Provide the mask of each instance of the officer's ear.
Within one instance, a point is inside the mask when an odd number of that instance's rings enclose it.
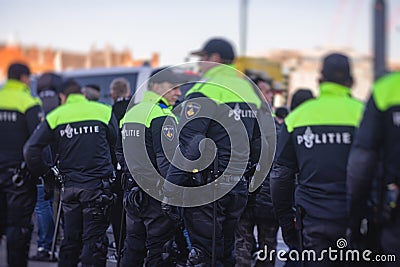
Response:
[[[216,53],[212,53],[208,58],[207,61],[219,63],[222,63],[222,60],[220,54]]]
[[[29,86],[30,84],[30,76],[27,74],[23,74],[21,75],[19,80],[23,83],[24,83]]]
[[[348,83],[347,81],[348,84],[346,85],[350,88],[354,85],[354,81],[353,77],[350,77]]]
[[[59,96],[61,105],[65,103],[67,98],[67,96],[63,93],[59,93]]]

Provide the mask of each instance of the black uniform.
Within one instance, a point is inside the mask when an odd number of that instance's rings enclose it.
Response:
[[[124,176],[129,178],[132,173],[134,179],[127,185],[126,200],[126,211],[127,233],[121,262],[122,266],[143,266],[144,257],[146,266],[173,266],[174,259],[170,255],[168,249],[173,239],[175,224],[162,212],[159,190],[162,185],[161,180],[166,174],[170,163],[166,157],[166,153],[172,154],[162,146],[162,140],[171,145],[171,149],[176,147],[177,142],[175,137],[176,121],[172,112],[172,108],[164,98],[152,91],[146,91],[142,101],[130,109],[122,120],[122,142],[124,146],[124,158],[119,158],[120,164],[126,166]],[[119,144],[117,150],[121,156],[122,148]]]
[[[23,147],[26,141],[39,123],[43,115],[40,105],[40,100],[33,98],[30,94],[30,89],[23,83],[17,80],[9,79],[0,91],[0,199],[2,207],[0,217],[6,220],[6,226],[8,262],[9,266],[26,266],[32,230],[31,218],[36,202],[36,181],[27,172],[26,168],[23,170],[19,170],[21,164],[24,160],[23,155]],[[19,171],[19,176],[13,175]]]
[[[116,194],[116,200],[110,211],[110,220],[112,225],[114,238],[116,244],[116,248],[118,249],[121,229],[121,215],[123,208],[123,190],[121,186],[121,178],[123,171],[121,165],[114,161],[114,167],[116,171],[116,182],[112,186],[112,192]],[[125,114],[131,99],[129,96],[124,98],[118,98],[115,102],[112,107],[113,114],[115,115],[118,125]],[[125,234],[125,230],[124,228],[122,234],[124,240]]]
[[[59,168],[64,177],[64,187],[61,194],[64,216],[64,237],[60,249],[59,266],[76,266],[80,260],[84,266],[105,266],[108,243],[106,232],[108,225],[107,208],[112,200],[109,182],[113,175],[113,167],[111,157],[115,147],[118,127],[110,107],[96,102],[86,100],[82,94],[70,94],[65,104],[57,108],[47,115],[46,120],[42,122],[28,141],[24,149],[25,160],[36,175],[48,174],[49,166],[45,164],[41,158],[42,148],[54,140],[58,143]]]
[[[212,260],[213,252],[213,239],[215,243],[215,256],[217,263],[226,266],[233,266],[234,230],[247,202],[247,182],[242,173],[258,161],[259,150],[255,149],[256,142],[260,141],[260,133],[256,118],[257,111],[260,106],[260,101],[249,83],[238,77],[236,71],[231,67],[221,65],[211,69],[202,77],[208,81],[196,84],[187,94],[178,127],[180,131],[179,140],[180,151],[186,159],[195,160],[200,157],[199,144],[205,138],[210,138],[217,146],[216,157],[213,163],[201,171],[201,163],[194,162],[193,166],[179,167],[180,161],[175,153],[173,164],[168,171],[167,180],[175,184],[183,186],[198,186],[214,180],[217,175],[220,179],[219,188],[228,188],[232,183],[236,185],[223,197],[210,203],[212,199],[213,190],[204,194],[206,204],[201,206],[184,208],[183,214],[185,225],[188,231],[192,247],[188,263],[192,266],[209,266]],[[176,191],[164,186],[164,193],[170,198],[175,198]],[[184,198],[184,206],[190,206],[191,199],[203,197],[190,195]],[[206,152],[210,148],[206,145],[202,152]],[[213,225],[215,224],[216,232],[213,238]],[[195,173],[200,170],[200,175]],[[201,159],[207,160],[206,156]]]
[[[248,201],[245,210],[242,215],[235,233],[235,246],[236,266],[247,266],[251,264],[254,252],[265,249],[265,245],[269,251],[276,250],[277,240],[277,235],[279,224],[274,213],[273,208],[270,191],[270,178],[268,174],[261,186],[255,193],[249,195]],[[272,257],[267,256],[267,260],[257,262],[257,266],[264,266],[266,267],[275,265],[275,255],[270,256]],[[278,136],[280,129],[280,124],[275,120],[275,127],[277,135]],[[257,225],[257,245],[254,235],[254,229]],[[266,102],[265,105],[269,105]]]
[[[330,246],[335,249],[337,238],[344,238],[347,225],[346,202],[346,170],[347,160],[355,129],[358,125],[363,107],[361,103],[351,98],[349,88],[335,83],[325,82],[320,85],[320,95],[318,99],[308,101],[300,106],[287,117],[283,126],[278,140],[276,160],[271,171],[271,191],[273,203],[282,231],[285,241],[291,248],[298,247],[298,235],[294,228],[293,194],[295,175],[298,171],[298,180],[294,200],[297,210],[304,210],[302,218],[296,218],[297,223],[303,223],[303,245],[305,249],[313,249],[318,252]],[[321,264],[319,261],[314,264]]]
[[[381,244],[384,254],[396,255],[396,262],[386,262],[384,266],[398,266],[400,257],[400,212],[399,203],[400,167],[399,161],[400,149],[400,72],[385,75],[374,84],[372,95],[369,100],[358,132],[351,151],[348,164],[348,178],[347,182],[348,188],[350,221],[354,223],[360,220],[367,206],[367,199],[371,191],[371,183],[376,173],[379,160],[383,166],[383,173],[379,175],[377,184],[378,192],[383,192],[382,203],[383,209],[378,218],[383,222],[382,227]],[[357,229],[353,229],[352,235],[360,235],[360,232],[356,233]]]

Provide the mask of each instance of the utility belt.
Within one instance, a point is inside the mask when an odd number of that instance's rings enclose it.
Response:
[[[217,184],[224,185],[230,185],[235,184],[241,181],[246,182],[247,180],[245,176],[243,175],[226,174],[218,175],[214,175],[214,173],[215,172],[206,170],[200,174],[195,174],[194,173],[193,178],[198,185],[204,185],[208,183],[212,182],[217,179]]]
[[[239,181],[245,182],[247,181],[245,177],[243,176],[233,175],[227,174],[229,175],[223,175],[219,176],[217,182],[220,184],[231,184],[241,182]]]
[[[102,187],[103,191],[101,195],[97,198],[95,200],[84,203],[83,204],[83,208],[87,207],[89,208],[93,207],[106,208],[110,207],[115,201],[116,199],[116,194],[112,193],[111,190],[112,181],[113,179],[109,177],[110,178],[103,178],[101,179],[102,183]]]
[[[153,188],[161,190],[161,189],[163,185],[158,179],[144,178],[140,178],[140,175],[134,176],[134,177],[129,173],[123,173],[121,177],[121,185],[124,191],[129,191],[134,187],[138,187],[138,181],[142,188]]]

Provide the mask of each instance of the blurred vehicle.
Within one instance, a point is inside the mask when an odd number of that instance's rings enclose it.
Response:
[[[152,68],[148,66],[144,66],[142,67],[124,67],[102,68],[84,69],[67,71],[60,73],[64,80],[72,78],[76,80],[82,87],[89,84],[94,84],[100,86],[100,97],[99,101],[103,103],[111,105],[113,101],[110,94],[110,85],[112,81],[116,78],[122,77],[126,79],[130,82],[131,91],[131,95],[135,97],[135,103],[139,102],[141,99],[145,90],[139,90],[135,96],[136,91],[142,86],[146,86],[142,88],[147,88],[147,80],[152,72]]]
[[[66,71],[58,73],[64,80],[72,78],[76,80],[81,86],[92,84],[98,85],[100,88],[100,102],[111,105],[113,101],[110,94],[110,84],[115,78],[122,77],[126,79],[130,82],[131,91],[131,95],[135,97],[134,100],[137,104],[142,98],[144,93],[147,89],[147,81],[154,69],[149,66],[143,66],[141,67],[121,67],[103,68],[81,69]],[[185,70],[177,68],[173,70],[184,76],[184,79],[188,81],[188,84],[183,85],[181,88],[182,94],[181,98],[183,98],[186,92],[190,89],[193,84],[191,81],[195,81],[201,79],[196,73],[187,73]],[[37,79],[41,75],[32,76],[30,87],[33,95],[36,96]]]

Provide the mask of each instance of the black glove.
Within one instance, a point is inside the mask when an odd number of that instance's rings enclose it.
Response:
[[[132,187],[137,187],[137,185],[135,181],[131,175],[130,173],[122,173],[121,176],[121,186],[124,191],[129,191],[134,188]]]
[[[54,185],[55,184],[51,185],[48,183],[44,183],[44,200],[47,201],[51,199],[53,195],[54,191]]]
[[[179,223],[183,220],[182,219],[181,213],[179,207],[168,204],[168,198],[167,200],[166,196],[161,204],[161,208],[164,214],[175,223]]]
[[[294,219],[294,217],[291,223],[289,221],[283,225],[282,226],[282,234],[284,241],[288,246],[289,248],[294,249],[292,248],[298,249],[300,248],[299,233],[297,229],[295,228]]]
[[[126,206],[131,208],[139,210],[141,205],[143,201],[143,194],[140,188],[136,186],[133,186],[127,194],[126,201]]]
[[[55,185],[55,176],[53,170],[50,168],[42,177],[44,185],[44,200],[50,200],[53,194],[54,189]]]

